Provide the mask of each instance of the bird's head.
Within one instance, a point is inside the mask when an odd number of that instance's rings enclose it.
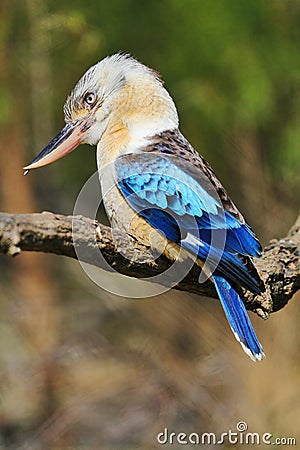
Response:
[[[86,72],[78,82],[67,99],[64,108],[65,120],[66,124],[53,140],[45,147],[31,163],[24,168],[25,172],[48,164],[66,155],[83,143],[101,146],[101,142],[109,135],[108,142],[118,142],[118,133],[122,132],[123,139],[119,139],[119,146],[124,148],[131,143],[140,141],[166,130],[177,128],[178,124],[178,116],[173,100],[163,86],[158,74],[128,55],[117,54],[106,58],[90,68]]]

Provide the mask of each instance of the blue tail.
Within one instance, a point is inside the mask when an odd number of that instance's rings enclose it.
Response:
[[[234,334],[236,338],[241,344],[243,349],[250,358],[254,361],[263,359],[265,355],[256,335],[249,318],[243,302],[233,287],[222,277],[213,275],[213,278],[217,291],[227,318]]]

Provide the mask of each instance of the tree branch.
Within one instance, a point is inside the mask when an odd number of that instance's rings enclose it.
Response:
[[[47,252],[77,258],[76,251],[80,247],[80,259],[90,264],[103,267],[103,262],[98,257],[98,247],[104,258],[113,269],[125,275],[135,277],[152,277],[166,271],[172,264],[166,257],[160,256],[154,261],[152,253],[149,249],[121,231],[112,229],[98,223],[100,234],[96,240],[96,225],[93,220],[79,216],[65,216],[44,212],[37,214],[14,214],[0,213],[0,253],[14,256],[23,251],[30,251]],[[263,295],[257,296],[245,291],[243,296],[247,308],[257,312],[260,316],[267,318],[269,314],[283,308],[300,286],[300,269],[299,258],[300,236],[300,215],[286,237],[279,240],[273,239],[265,249],[261,258],[255,260],[255,264],[261,277],[264,281],[267,289]],[[217,297],[213,284],[209,281],[199,285],[198,279],[200,273],[199,268],[195,265],[188,274],[175,288],[184,291],[212,297]],[[172,286],[172,279],[166,281]]]

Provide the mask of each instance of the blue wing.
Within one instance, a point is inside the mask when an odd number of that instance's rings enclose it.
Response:
[[[259,256],[261,249],[260,245],[254,234],[248,225],[239,221],[229,212],[224,210],[218,194],[207,177],[199,177],[199,173],[195,174],[190,167],[187,172],[185,165],[179,158],[160,156],[148,153],[126,155],[119,157],[115,164],[117,175],[118,185],[129,204],[155,228],[165,234],[168,239],[175,242],[204,260],[210,255],[212,265],[220,259],[216,273],[237,284],[245,287],[255,293],[259,293],[261,289],[261,282],[251,262],[247,256]]]
[[[218,264],[212,277],[229,323],[235,336],[252,360],[260,360],[264,358],[263,350],[255,334],[243,302],[237,292],[236,287],[241,285],[255,293],[260,293],[263,289],[262,283],[249,257],[260,255],[261,247],[250,227],[224,208],[222,201],[208,176],[178,157],[146,153],[122,155],[115,162],[118,186],[131,207],[142,216],[156,229],[163,233],[166,237],[205,261],[209,255],[208,262],[212,265]]]

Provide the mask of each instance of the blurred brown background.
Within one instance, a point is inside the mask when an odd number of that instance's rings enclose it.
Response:
[[[45,209],[70,215],[81,186],[95,170],[95,149],[83,146],[66,159],[23,177],[22,169],[63,125],[62,107],[68,93],[87,68],[107,55],[121,50],[130,53],[162,74],[179,110],[182,131],[190,141],[210,162],[225,186],[264,244],[274,237],[285,235],[295,219],[299,203],[300,117],[300,4],[299,0],[276,2],[267,0],[227,1],[170,0],[143,2],[136,0],[85,1],[81,0],[0,0],[0,200],[2,212],[37,212]],[[218,302],[173,291],[153,299],[137,300],[118,297],[101,290],[88,279],[76,261],[47,254],[24,254],[15,259],[0,257],[1,280],[0,303],[0,449],[157,449],[156,435],[166,427],[172,432],[221,432],[235,429],[238,421],[245,420],[251,432],[270,432],[276,437],[296,437],[300,447],[300,386],[299,333],[300,308],[296,299],[266,322],[250,315],[267,355],[265,362],[253,364],[244,354],[234,339]],[[176,444],[164,448],[182,448]]]

